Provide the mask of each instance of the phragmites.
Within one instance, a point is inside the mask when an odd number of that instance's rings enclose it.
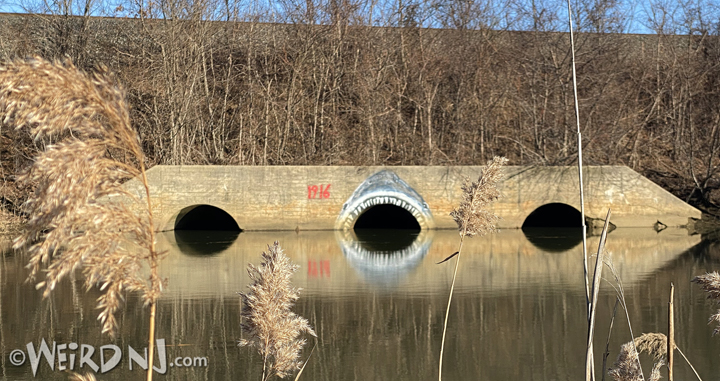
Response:
[[[655,362],[649,378],[650,381],[655,381],[660,379],[660,368],[666,363],[667,343],[667,339],[666,335],[659,333],[648,333],[634,339],[634,342],[629,342],[622,345],[621,350],[616,361],[609,370],[608,374],[616,381],[640,381],[644,380],[640,366],[638,351],[641,353],[644,352],[653,357]]]
[[[162,283],[157,274],[158,255],[154,247],[154,236],[147,184],[144,173],[143,155],[137,135],[131,126],[124,91],[102,67],[95,74],[85,74],[68,62],[49,62],[39,58],[13,62],[0,66],[0,122],[17,129],[26,128],[36,140],[55,143],[46,146],[19,180],[35,189],[23,206],[29,218],[22,235],[15,239],[14,248],[26,248],[29,255],[30,280],[45,277],[37,283],[46,297],[67,274],[79,269],[83,271],[87,289],[96,286],[105,293],[98,299],[99,318],[103,324],[103,331],[113,335],[117,326],[115,313],[119,308],[125,291],[141,291],[147,304],[153,304],[159,295]],[[120,188],[124,182],[139,175],[145,187],[145,195],[135,196]],[[136,208],[108,200],[118,196],[135,203]],[[144,275],[143,268],[150,269],[150,276]],[[135,214],[134,209],[142,210],[142,214]]]
[[[444,347],[451,303],[458,272],[460,258],[465,237],[471,237],[475,235],[482,235],[496,230],[495,225],[499,217],[488,210],[489,204],[500,197],[500,192],[497,188],[497,184],[502,177],[502,167],[508,160],[503,157],[495,157],[487,163],[487,167],[481,173],[477,182],[471,182],[468,178],[462,186],[463,198],[458,208],[454,209],[450,214],[458,225],[460,237],[459,250],[437,263],[440,264],[446,262],[453,257],[457,256],[451,284],[444,322],[439,359],[438,374],[438,380],[442,381]]]
[[[463,193],[463,199],[458,208],[452,211],[451,215],[458,225],[461,236],[467,236],[482,235],[488,232],[494,231],[498,217],[487,209],[488,205],[500,197],[500,192],[497,188],[497,185],[502,176],[502,166],[509,160],[505,158],[496,156],[492,160],[488,162],[487,167],[480,175],[479,179],[475,182],[466,181],[462,187]]]
[[[717,271],[693,278],[693,282],[700,284],[701,288],[709,294],[707,298],[715,300],[720,305],[720,275]],[[709,322],[711,323],[715,322],[719,325],[714,330],[713,335],[720,333],[720,308],[715,314],[710,316]]]
[[[291,309],[299,297],[299,289],[292,286],[291,277],[299,266],[292,264],[276,241],[267,251],[262,253],[263,260],[259,267],[249,264],[247,270],[252,282],[249,286],[250,292],[240,293],[243,303],[241,315],[244,320],[242,327],[248,338],[239,340],[239,345],[255,347],[263,358],[263,381],[275,375],[282,378],[301,368],[302,363],[299,359],[300,353],[307,340],[298,338],[302,332],[317,336],[306,319],[293,313]]]
[[[653,357],[654,361],[657,362],[665,361],[667,350],[667,335],[660,333],[647,333],[637,337],[634,341],[637,349],[640,353],[644,352]]]
[[[642,381],[643,379],[638,354],[632,342],[629,342],[622,345],[617,359],[612,368],[610,368],[608,374],[616,381]]]
[[[97,381],[96,377],[91,373],[80,374],[72,372],[69,378],[72,381]]]

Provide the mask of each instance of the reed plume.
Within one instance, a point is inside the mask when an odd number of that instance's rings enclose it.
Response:
[[[150,360],[148,380],[152,373],[154,322],[156,301],[161,292],[162,284],[157,268],[160,257],[154,246],[154,229],[143,155],[137,134],[131,127],[125,92],[103,66],[90,75],[80,71],[70,62],[50,62],[37,57],[23,61],[12,61],[0,67],[0,119],[3,124],[18,129],[27,128],[36,141],[55,141],[38,155],[31,166],[19,177],[19,181],[35,188],[24,205],[29,219],[22,234],[14,242],[15,249],[25,248],[29,256],[30,281],[39,281],[36,288],[44,288],[43,296],[48,296],[60,281],[70,273],[82,269],[86,288],[98,287],[104,293],[98,298],[99,319],[102,323],[102,332],[114,337],[118,323],[115,316],[127,291],[140,291],[146,306],[150,305]],[[136,196],[121,187],[124,182],[139,176],[144,187],[144,194]],[[112,202],[121,199],[129,202]]]
[[[501,179],[503,175],[502,166],[506,164],[508,159],[501,157],[494,157],[493,161],[488,161],[486,169],[480,175],[476,182],[471,182],[467,178],[461,189],[463,190],[463,199],[458,208],[454,209],[450,214],[458,226],[461,239],[478,235],[483,235],[489,232],[495,232],[495,225],[499,218],[498,216],[488,210],[488,206],[500,197],[500,192],[497,188],[497,184]]]
[[[708,293],[708,298],[713,300],[720,305],[720,274],[717,272],[707,273],[707,274],[695,277],[692,282],[700,284],[701,288]],[[709,323],[717,322],[718,326],[713,330],[713,335],[720,333],[720,308],[715,314],[710,316]]]
[[[299,339],[300,334],[304,332],[316,337],[316,334],[306,319],[293,313],[291,309],[299,297],[299,289],[292,286],[291,277],[299,267],[290,262],[277,241],[272,246],[268,245],[268,250],[262,253],[263,260],[258,268],[250,263],[247,270],[251,281],[248,293],[239,293],[243,303],[241,316],[244,320],[242,330],[249,338],[239,340],[239,346],[255,347],[263,358],[263,381],[275,375],[282,378],[297,370],[301,370],[300,352],[306,343],[306,339]]]
[[[71,373],[69,379],[72,381],[97,381],[96,377],[91,373],[80,374],[72,372]]]
[[[615,363],[608,372],[615,381],[640,381],[644,380],[639,360],[639,354],[644,352],[653,357],[654,363],[649,379],[655,381],[660,379],[660,368],[666,363],[667,345],[667,336],[661,333],[646,333],[621,346],[621,350]]]
[[[458,225],[460,240],[458,251],[439,263],[443,263],[453,257],[457,256],[444,322],[439,361],[439,380],[442,380],[442,372],[444,348],[449,312],[458,270],[460,256],[462,252],[464,238],[496,231],[495,224],[499,217],[488,210],[489,205],[501,196],[497,186],[503,175],[502,167],[508,160],[503,157],[496,157],[489,161],[476,182],[466,179],[462,187],[463,193],[463,198],[458,208],[454,209],[450,214]]]

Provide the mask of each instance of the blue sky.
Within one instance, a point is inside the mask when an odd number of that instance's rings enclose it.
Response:
[[[576,29],[592,30],[591,17],[586,17],[593,11],[607,23],[607,30],[628,33],[653,33],[661,27],[667,34],[681,34],[709,32],[717,35],[720,5],[713,0],[644,0],[640,1],[606,0],[572,0],[573,11],[578,19],[574,20]],[[429,19],[434,20],[422,26],[447,27],[447,23],[442,25],[448,18],[439,14],[449,9],[456,9],[472,2],[475,12],[483,15],[482,19],[468,25],[488,25],[497,29],[532,30],[535,20],[539,20],[544,25],[543,30],[567,31],[567,0],[361,0],[373,5],[376,19],[388,19],[383,16],[394,12],[398,3],[404,3],[409,7],[415,7]],[[247,0],[242,3],[233,3],[240,9],[262,9],[268,20],[283,22],[283,9],[304,7],[305,0]],[[35,11],[41,10],[44,4],[73,4],[76,14],[81,13],[84,2],[72,3],[72,0],[55,0],[47,2],[43,0],[27,0],[18,2],[13,0],[0,0],[0,12],[17,13],[25,13],[27,9]],[[116,16],[133,17],[133,13],[129,8],[138,2],[129,2],[121,0],[93,0],[92,14],[96,16]],[[319,0],[319,9],[328,0]],[[278,12],[278,17],[266,15],[274,12]],[[192,4],[194,0],[185,0],[188,4]],[[118,7],[118,4],[127,4],[123,7]],[[380,21],[374,25],[384,25]],[[383,4],[389,8],[383,10]],[[536,9],[533,15],[530,9]]]

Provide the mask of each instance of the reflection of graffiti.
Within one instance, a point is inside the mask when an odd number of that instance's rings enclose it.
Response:
[[[341,230],[348,230],[352,229],[359,216],[372,207],[378,205],[394,205],[404,209],[412,214],[422,229],[430,229],[434,227],[434,220],[428,206],[420,195],[408,184],[397,176],[393,171],[384,170],[374,174],[366,179],[353,193],[344,205],[336,223],[336,227]]]
[[[321,277],[330,277],[330,261],[326,260],[316,261],[308,260],[308,277],[314,277],[312,278]],[[319,262],[319,266],[318,265]],[[319,267],[319,271],[318,270]]]
[[[332,184],[322,185],[308,185],[308,199],[315,199],[317,198],[322,199],[326,199],[330,198],[330,194],[329,190]]]

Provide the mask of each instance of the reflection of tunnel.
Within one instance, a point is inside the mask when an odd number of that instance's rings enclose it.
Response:
[[[363,229],[392,229],[415,230],[420,231],[421,227],[415,217],[406,209],[390,204],[380,204],[367,209],[363,214],[359,216],[354,226],[354,230]]]
[[[235,220],[226,212],[216,207],[208,205],[196,205],[183,209],[176,218],[174,235],[180,251],[188,255],[213,255],[227,250],[237,238],[241,230]]]
[[[551,203],[542,206],[534,210],[525,220],[521,228],[552,227],[582,227],[582,221],[581,213],[573,207],[562,203]]]
[[[235,220],[226,212],[216,207],[208,205],[198,205],[189,207],[180,212],[176,220],[174,230],[203,230],[226,231],[233,231],[240,232],[241,230]]]
[[[362,248],[370,252],[394,252],[403,250],[412,245],[420,233],[420,229],[415,230],[405,229],[401,230],[391,229],[359,229],[354,231],[356,239]]]

